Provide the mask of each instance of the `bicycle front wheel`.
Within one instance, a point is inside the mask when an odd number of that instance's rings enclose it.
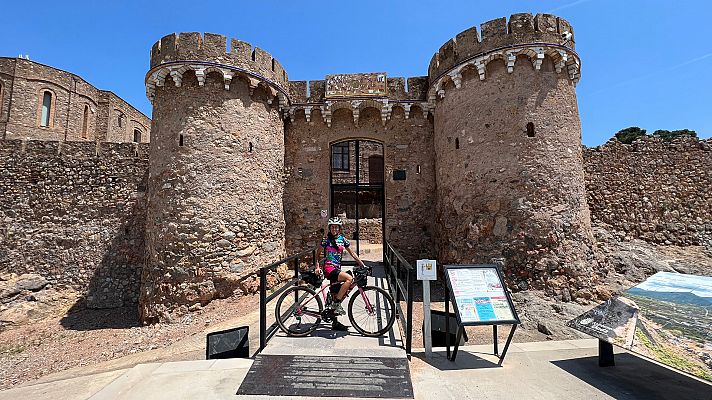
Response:
[[[323,310],[323,305],[320,297],[316,295],[315,291],[305,286],[294,286],[285,291],[280,297],[277,302],[275,310],[276,321],[281,330],[291,336],[305,336],[316,330],[321,321],[321,314]]]
[[[352,296],[349,302],[348,309],[348,313],[349,319],[353,327],[359,332],[365,336],[377,337],[382,335],[389,331],[393,325],[395,320],[395,304],[391,296],[382,288],[371,286],[367,286]]]

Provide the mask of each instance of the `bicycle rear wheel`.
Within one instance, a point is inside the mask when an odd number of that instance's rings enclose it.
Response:
[[[359,332],[365,336],[380,336],[389,331],[393,325],[395,320],[395,304],[391,296],[383,289],[372,286],[363,287],[363,294],[359,291],[352,296],[349,302],[348,309],[348,313],[349,319],[353,327]]]
[[[290,288],[283,293],[278,300],[276,305],[275,312],[276,321],[281,330],[291,336],[306,336],[315,330],[319,325],[321,321],[321,314],[323,310],[323,306],[321,298],[316,295],[315,291],[305,286],[296,286]]]

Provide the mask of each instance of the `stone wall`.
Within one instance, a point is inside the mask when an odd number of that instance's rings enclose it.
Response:
[[[38,273],[56,287],[70,287],[85,295],[89,307],[102,308],[136,304],[139,292],[140,274],[144,261],[145,199],[148,159],[148,145],[77,142],[0,140],[0,253],[0,273]]]
[[[365,218],[363,219],[359,219],[359,240],[373,244],[381,244],[383,239],[382,228],[382,218]],[[342,219],[343,223],[342,232],[353,232],[356,228],[356,219]]]
[[[433,239],[435,168],[432,146],[432,121],[424,116],[419,106],[412,106],[407,120],[403,107],[395,106],[391,117],[383,126],[380,110],[369,108],[360,110],[357,127],[351,110],[337,109],[331,117],[332,123],[330,127],[325,123],[320,110],[314,108],[308,122],[302,110],[291,123],[287,122],[285,163],[288,175],[285,191],[285,208],[287,249],[290,254],[318,244],[325,233],[327,218],[320,218],[320,210],[329,210],[330,144],[356,138],[384,143],[385,205],[386,209],[385,238],[391,243],[409,260],[434,256],[435,250]],[[402,170],[406,172],[406,180],[393,180],[393,170]]]
[[[150,134],[150,119],[113,93],[95,88],[77,75],[35,62],[18,58],[0,58],[0,138],[31,140],[35,139],[52,140],[111,142],[133,142],[135,129],[142,131],[141,142],[148,142]],[[45,127],[40,122],[43,98],[45,90],[52,94],[52,99],[49,125]],[[118,115],[124,115],[125,122],[118,128]]]
[[[699,140],[693,137],[684,136],[668,142],[656,137],[643,138],[629,145],[623,144],[614,139],[597,148],[584,148],[587,195],[593,223],[605,225],[627,239],[638,238],[654,243],[670,245],[712,245],[712,140]]]

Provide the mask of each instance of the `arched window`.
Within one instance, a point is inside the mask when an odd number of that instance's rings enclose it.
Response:
[[[125,117],[123,113],[119,113],[117,119],[118,127],[123,127],[124,125],[124,123]]]
[[[40,125],[42,127],[51,127],[51,121],[53,97],[51,91],[44,91],[43,93],[41,110]]]
[[[3,98],[3,85],[1,81],[0,82],[0,117],[2,116],[2,112],[4,107]]]
[[[82,138],[87,138],[88,127],[89,115],[89,106],[85,105],[83,114],[82,127]]]
[[[134,129],[134,133],[133,140],[134,143],[140,143],[141,141],[141,131],[138,129]]]

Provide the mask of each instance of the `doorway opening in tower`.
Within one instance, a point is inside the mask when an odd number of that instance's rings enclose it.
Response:
[[[382,143],[370,140],[354,139],[331,143],[330,178],[330,212],[332,216],[339,216],[344,222],[342,233],[351,243],[352,248],[363,261],[382,261],[385,217],[384,168],[384,148]],[[345,265],[354,265],[354,260],[345,251],[343,261]]]

